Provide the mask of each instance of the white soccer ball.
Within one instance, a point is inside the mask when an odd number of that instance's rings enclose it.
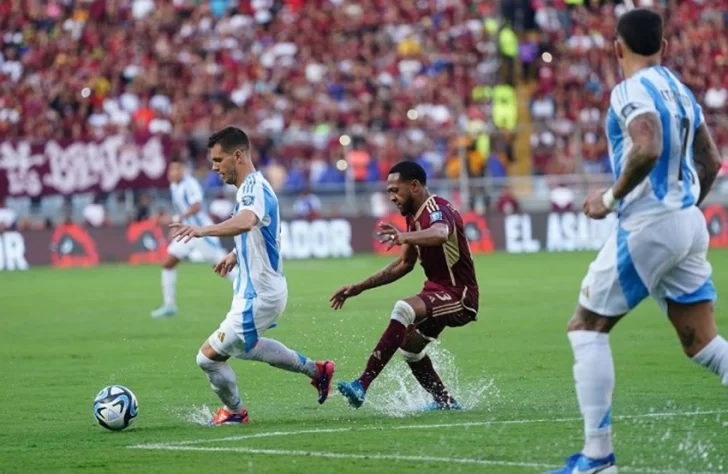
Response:
[[[112,385],[106,387],[99,392],[94,401],[93,410],[95,418],[99,424],[103,427],[113,431],[123,430],[132,424],[138,415],[138,403],[136,397],[128,388],[118,385]]]

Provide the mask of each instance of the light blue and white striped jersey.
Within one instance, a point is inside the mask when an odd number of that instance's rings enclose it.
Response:
[[[627,157],[633,146],[627,129],[632,120],[643,113],[654,113],[660,118],[662,129],[663,151],[650,175],[619,203],[618,214],[621,221],[634,220],[683,209],[694,205],[700,193],[700,187],[693,161],[693,142],[696,130],[704,121],[702,110],[691,91],[675,77],[673,73],[663,66],[654,66],[642,70],[619,84],[612,90],[606,122],[606,130],[612,166],[616,180],[621,175]]]
[[[176,213],[180,215],[186,212],[193,204],[200,203],[200,210],[196,213],[183,219],[183,223],[188,225],[201,226],[213,225],[213,222],[206,209],[202,188],[198,181],[192,176],[187,175],[178,183],[171,183],[170,188],[172,199],[172,203]],[[208,246],[223,248],[219,238],[207,236],[202,239]]]
[[[247,177],[237,192],[234,212],[236,215],[244,210],[249,210],[258,217],[258,224],[248,232],[234,236],[239,272],[234,286],[236,294],[248,299],[258,296],[277,297],[287,293],[287,284],[283,275],[280,248],[281,221],[278,200],[271,186],[258,170]]]
[[[189,225],[201,226],[212,225],[213,223],[204,205],[203,192],[202,188],[198,181],[192,176],[187,175],[178,183],[170,183],[170,189],[172,198],[172,202],[176,213],[180,215],[188,211],[191,206],[200,202],[200,211],[184,219],[183,223]]]

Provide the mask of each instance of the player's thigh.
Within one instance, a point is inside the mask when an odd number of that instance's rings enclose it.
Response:
[[[188,258],[191,252],[195,249],[196,242],[195,238],[188,242],[182,242],[174,240],[169,244],[167,249],[167,253],[175,257],[179,260],[182,260]]]
[[[663,311],[668,313],[668,301],[680,304],[690,304],[704,302],[715,302],[717,295],[712,279],[712,267],[707,260],[707,255],[709,244],[709,236],[702,213],[696,208],[697,214],[693,212],[686,215],[685,221],[680,231],[684,234],[683,237],[689,244],[687,251],[680,249],[675,249],[675,253],[682,256],[669,271],[664,274],[660,281],[654,296]]]
[[[418,296],[424,307],[424,317],[420,317],[416,320],[415,325],[416,331],[426,339],[431,341],[437,339],[442,331],[447,327],[460,327],[470,323],[476,319],[476,313],[465,307],[462,300],[452,293],[445,291],[426,291],[420,293]]]
[[[237,357],[246,352],[246,346],[244,336],[244,325],[245,312],[254,305],[252,299],[248,299],[242,298],[236,295],[233,299],[230,310],[216,331],[210,335],[205,344],[211,348],[217,354],[225,358],[232,357]]]
[[[658,287],[662,278],[675,262],[674,250],[665,237],[662,221],[630,231],[620,226],[614,231],[590,266],[582,282],[579,298],[579,305],[590,313],[606,317],[615,317],[624,315],[637,306]]]

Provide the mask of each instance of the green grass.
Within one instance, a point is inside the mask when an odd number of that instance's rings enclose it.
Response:
[[[109,472],[399,473],[432,472],[538,473],[545,470],[535,465],[554,465],[581,446],[581,429],[571,373],[572,358],[565,332],[591,254],[544,254],[519,256],[498,254],[477,258],[481,295],[480,321],[463,328],[446,330],[432,354],[444,377],[469,410],[459,413],[413,415],[407,410],[425,398],[413,384],[402,361],[397,358],[371,388],[365,407],[353,412],[337,394],[321,407],[305,378],[255,363],[232,361],[253,422],[246,426],[207,428],[192,421],[204,412],[203,405],[215,410],[219,404],[194,360],[199,346],[219,324],[230,305],[230,286],[203,265],[181,265],[178,280],[179,317],[153,321],[148,313],[160,304],[160,276],[158,267],[105,266],[88,270],[58,270],[35,268],[25,273],[0,273],[0,433],[0,473]],[[617,328],[611,338],[617,369],[615,413],[616,451],[624,472],[728,472],[728,414],[688,415],[684,412],[728,410],[728,393],[715,377],[683,356],[671,328],[653,301],[647,301]],[[419,271],[400,282],[351,299],[340,313],[328,309],[328,297],[339,285],[359,279],[381,267],[387,261],[373,256],[343,261],[285,262],[290,294],[287,312],[269,335],[312,357],[336,359],[338,380],[356,377],[386,324],[394,301],[419,291],[423,279]],[[91,413],[92,398],[105,384],[124,384],[134,391],[140,402],[140,417],[128,431],[112,433],[96,425]],[[219,452],[128,449],[131,445],[165,443],[301,430],[329,431],[188,444],[188,448],[228,448]],[[718,291],[728,290],[728,252],[711,252]],[[338,453],[341,457],[279,454],[283,451]],[[681,416],[643,417],[650,413],[677,413]],[[728,318],[723,310],[717,320],[728,329]],[[377,454],[368,460],[351,458],[356,455]],[[476,464],[475,460],[496,460],[499,464]],[[497,423],[503,420],[532,420],[524,423]],[[460,458],[458,464],[432,458]]]

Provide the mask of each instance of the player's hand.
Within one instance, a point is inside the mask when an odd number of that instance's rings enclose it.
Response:
[[[342,308],[347,298],[355,296],[361,293],[363,290],[356,285],[350,285],[340,288],[330,299],[330,304],[333,309],[337,310]]]
[[[233,270],[237,263],[237,258],[235,253],[230,252],[214,266],[214,272],[223,277],[224,277]]]
[[[603,196],[606,191],[604,189],[590,192],[584,202],[583,209],[584,207],[584,213],[590,218],[599,220],[603,219],[612,212],[611,210],[604,205]]]
[[[380,240],[380,242],[386,244],[386,251],[388,251],[396,245],[404,245],[403,234],[397,227],[390,223],[381,222],[379,225],[379,231],[377,234]]]
[[[169,225],[172,230],[172,235],[170,239],[171,240],[177,239],[175,240],[186,243],[195,238],[203,237],[202,229],[201,227],[188,225],[181,223],[173,223]]]

